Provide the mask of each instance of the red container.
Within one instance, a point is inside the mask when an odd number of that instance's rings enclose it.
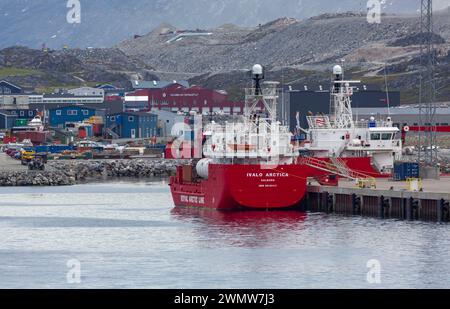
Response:
[[[78,137],[81,139],[85,139],[87,136],[87,132],[86,128],[82,127],[80,127],[78,133]]]
[[[93,135],[97,137],[102,136],[103,134],[103,124],[93,124]]]
[[[14,135],[20,143],[21,142],[25,140],[29,140],[34,144],[41,144],[51,137],[51,133],[47,131],[42,131],[44,132],[38,131],[25,131],[21,132],[18,132],[14,133]]]
[[[13,137],[5,137],[3,138],[3,142],[4,144],[15,143],[17,142],[17,140],[15,136],[11,136]]]

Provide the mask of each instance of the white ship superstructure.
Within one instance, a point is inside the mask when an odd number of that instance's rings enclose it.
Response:
[[[332,85],[331,94],[330,115],[326,115],[306,116],[309,126],[309,130],[304,130],[307,135],[307,141],[304,146],[303,150],[309,150],[314,157],[325,158],[340,158],[371,157],[373,166],[379,171],[383,173],[388,173],[393,169],[395,160],[400,160],[402,155],[402,143],[399,136],[400,129],[395,127],[389,117],[385,120],[378,121],[373,118],[367,120],[355,120],[352,110],[351,101],[355,86],[359,81],[343,80],[343,69],[339,66],[334,66],[333,71],[335,78]]]

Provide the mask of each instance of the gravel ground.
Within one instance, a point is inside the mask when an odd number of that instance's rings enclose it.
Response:
[[[8,156],[4,153],[0,153],[0,171],[22,171],[27,170],[27,167],[22,165],[21,165],[20,161],[13,159]]]

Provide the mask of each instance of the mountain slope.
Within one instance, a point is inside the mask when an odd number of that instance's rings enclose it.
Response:
[[[420,30],[417,16],[384,16],[381,24],[368,24],[365,16],[352,13],[323,15],[302,21],[285,18],[254,28],[224,27],[208,30],[212,34],[207,36],[181,37],[177,41],[169,42],[176,35],[160,35],[159,31],[154,31],[145,36],[135,39],[127,40],[116,46],[126,54],[140,59],[144,62],[160,71],[203,74],[209,72],[218,72],[236,70],[248,68],[255,63],[259,63],[272,67],[293,66],[334,62],[349,55],[353,56],[355,62],[364,62],[371,61],[370,57],[358,59],[358,55],[354,55],[359,49],[380,43],[383,48],[391,42],[417,34]],[[450,42],[450,10],[439,12],[435,17],[436,29],[441,37],[441,42]],[[397,56],[408,52],[409,45],[390,49]],[[384,52],[380,48],[378,56],[383,56]],[[381,61],[376,56],[374,60]],[[418,51],[417,47],[413,50]]]
[[[320,0],[126,0],[103,0],[87,1],[81,0],[81,24],[70,24],[66,23],[67,7],[67,0],[0,0],[0,48],[8,47],[14,45],[22,45],[39,49],[43,43],[52,48],[60,48],[66,44],[72,47],[109,47],[134,35],[147,33],[163,22],[167,22],[182,28],[194,29],[199,28],[213,28],[226,23],[232,23],[242,26],[256,26],[287,15],[301,20],[324,13],[336,13],[350,11],[366,11],[367,0],[342,0],[338,1]],[[419,0],[383,0],[383,12],[401,14],[416,12],[419,7]],[[434,0],[435,8],[441,8],[449,4],[449,0]]]

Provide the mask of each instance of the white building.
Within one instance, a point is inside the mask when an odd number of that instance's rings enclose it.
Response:
[[[68,93],[77,96],[100,96],[104,97],[105,93],[104,89],[88,87],[79,87],[81,88],[77,88],[68,90]]]

